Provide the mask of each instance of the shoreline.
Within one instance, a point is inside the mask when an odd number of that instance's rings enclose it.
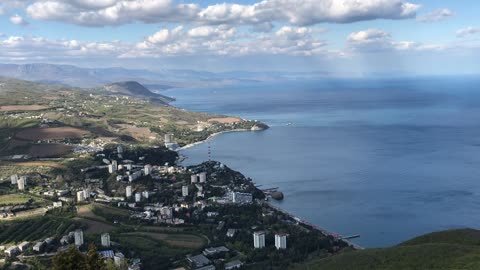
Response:
[[[232,130],[227,130],[219,132],[214,133],[210,135],[204,140],[189,144],[186,145],[176,150],[177,152],[202,144],[210,140],[219,135],[227,133],[236,132],[246,132],[250,131],[253,132],[257,132],[250,129],[234,129]],[[263,131],[262,129],[261,131]]]

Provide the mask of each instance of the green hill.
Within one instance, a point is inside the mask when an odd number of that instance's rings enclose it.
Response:
[[[460,230],[453,230],[433,233],[418,237],[403,243],[397,246],[380,249],[369,249],[358,251],[347,252],[326,258],[321,258],[313,259],[300,265],[296,265],[293,269],[303,269],[318,270],[322,269],[335,270],[373,270],[378,269],[387,270],[410,269],[427,270],[480,269],[480,231],[469,229],[464,229]]]

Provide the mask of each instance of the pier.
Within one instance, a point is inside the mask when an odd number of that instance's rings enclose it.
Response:
[[[363,250],[364,248],[357,244],[351,242],[351,241],[348,240],[360,237],[360,235],[353,235],[345,237],[339,234],[330,232],[316,225],[302,219],[286,211],[267,202],[265,202],[265,205],[273,209],[286,215],[301,224],[311,227],[316,230],[319,231],[326,236],[331,236],[338,240],[340,240],[346,243],[350,246],[357,250]]]

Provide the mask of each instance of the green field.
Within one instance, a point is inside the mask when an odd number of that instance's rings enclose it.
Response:
[[[295,266],[293,269],[328,270],[373,270],[377,269],[388,270],[407,269],[430,270],[454,270],[452,269],[473,270],[480,269],[480,231],[465,229],[433,233],[416,238],[397,246],[381,249],[370,249],[359,251],[348,252],[323,259],[315,259],[300,265]]]
[[[59,237],[73,230],[79,226],[67,218],[61,218],[49,216],[44,217],[7,223],[4,224],[0,223],[0,244],[12,243],[16,243],[24,241],[33,241],[43,239],[47,237]]]
[[[10,194],[8,195],[1,195],[0,198],[0,206],[11,205],[16,205],[25,204],[30,201],[35,202],[39,202],[41,201],[31,196],[20,194]]]

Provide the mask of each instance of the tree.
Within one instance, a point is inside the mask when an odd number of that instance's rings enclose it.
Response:
[[[57,253],[53,259],[53,263],[52,268],[54,270],[69,270],[86,269],[86,256],[76,249],[76,248],[72,246],[65,251]]]
[[[93,244],[93,243],[89,245],[89,248],[86,257],[86,262],[87,270],[105,270],[106,268],[104,261],[101,259],[98,253],[97,247]]]

